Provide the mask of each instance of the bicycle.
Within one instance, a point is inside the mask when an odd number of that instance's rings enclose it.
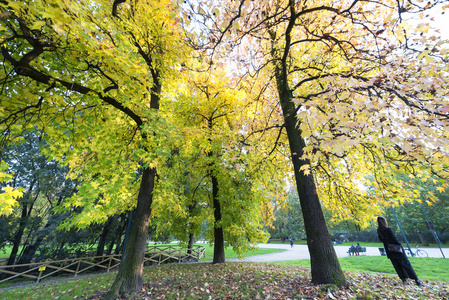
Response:
[[[425,251],[421,249],[418,249],[419,245],[417,245],[414,253],[412,249],[404,249],[406,250],[406,254],[409,256],[424,257],[428,257],[428,253]]]

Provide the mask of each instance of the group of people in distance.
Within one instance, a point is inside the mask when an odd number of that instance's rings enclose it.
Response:
[[[360,254],[361,250],[361,247],[358,242],[356,247],[352,243],[348,251],[349,255],[354,255],[358,256]]]

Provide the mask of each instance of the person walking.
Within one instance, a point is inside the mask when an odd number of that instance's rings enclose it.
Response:
[[[401,244],[396,237],[393,232],[388,226],[387,220],[383,217],[379,216],[377,219],[378,224],[378,228],[377,230],[379,239],[383,244],[388,257],[391,261],[400,279],[405,283],[407,278],[410,278],[414,280],[418,286],[423,286],[422,282],[418,278],[412,266],[405,253],[404,249]]]
[[[291,247],[292,249],[293,247],[293,242],[292,238],[289,239]]]

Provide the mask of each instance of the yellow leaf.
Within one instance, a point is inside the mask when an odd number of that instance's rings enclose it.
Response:
[[[441,193],[444,193],[445,191],[446,190],[442,187],[438,187],[435,189]]]
[[[31,27],[31,29],[37,30],[40,29],[46,25],[46,22],[44,21],[38,21],[34,23]]]

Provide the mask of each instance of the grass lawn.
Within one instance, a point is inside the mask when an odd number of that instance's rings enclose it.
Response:
[[[349,284],[337,289],[327,286],[318,286],[311,283],[309,260],[278,262],[280,263],[249,263],[243,262],[219,264],[213,265],[209,263],[183,264],[168,264],[157,266],[149,266],[144,269],[144,289],[134,299],[290,299],[295,298],[304,299],[449,299],[449,270],[447,260],[442,258],[409,258],[420,278],[426,283],[426,287],[418,287],[411,282],[403,285],[395,273],[390,261],[386,257],[376,256],[352,256],[339,259]],[[40,284],[0,290],[0,299],[101,299],[114,280],[116,272],[57,281],[45,281]],[[258,251],[246,253],[245,256],[283,251],[276,249],[258,249]],[[206,260],[212,260],[213,247],[201,244],[206,247]],[[229,247],[226,251],[226,258],[238,257]]]
[[[257,248],[242,254],[243,257],[258,255],[262,254],[266,254],[287,251],[283,249],[269,249]],[[206,249],[205,257],[201,260],[213,260],[213,246],[206,244],[195,244],[195,246],[204,246]],[[9,258],[10,252],[11,254],[12,245],[7,245],[4,249],[0,250],[0,259],[5,258]],[[238,254],[233,251],[231,247],[225,249],[225,258],[238,258]],[[174,246],[178,245],[174,243],[170,244],[153,243],[149,243],[148,245],[161,246],[167,246],[169,245]],[[21,250],[23,246],[19,246],[19,254]],[[88,249],[94,249],[92,246]]]
[[[353,272],[345,272],[346,277],[350,284],[337,289],[333,286],[318,286],[311,283],[310,276],[310,268],[303,266],[287,264],[261,263],[241,263],[211,264],[207,263],[187,264],[169,264],[144,268],[144,289],[134,299],[286,299],[429,299],[448,299],[449,284],[441,282],[429,282],[425,280],[426,287],[418,287],[411,283],[404,285],[394,276],[379,273]],[[98,275],[57,282],[50,282],[14,289],[0,290],[0,299],[101,299],[114,280],[115,272],[102,275]]]
[[[389,259],[384,256],[348,256],[350,257],[338,258],[343,271],[354,272],[379,273],[388,274],[397,277],[396,273]],[[436,281],[449,282],[449,275],[448,260],[443,258],[421,258],[413,257],[409,259],[417,274],[420,279],[431,281]],[[305,267],[310,267],[310,260],[299,260],[295,261],[288,261],[278,262],[275,264],[289,265]]]
[[[380,242],[359,242],[361,246],[370,247],[383,247],[383,244]],[[435,243],[429,243],[429,246],[423,246],[419,243],[419,248],[438,248],[439,246]],[[288,245],[290,241],[286,240],[283,244],[280,240],[271,240],[270,243],[273,244],[279,244]],[[296,245],[306,245],[308,241],[304,240],[295,240],[294,243]],[[340,246],[351,246],[353,243],[354,245],[358,242],[356,241],[352,242],[344,242],[341,244],[338,245]],[[410,243],[410,248],[415,248],[417,244],[415,243]],[[449,244],[443,244],[443,248],[448,248]],[[406,243],[403,243],[404,248],[406,247]]]
[[[253,256],[257,255],[273,253],[287,251],[284,249],[273,249],[261,248],[257,248],[255,249],[242,254],[243,257]],[[206,248],[205,255],[205,257],[201,259],[202,261],[211,260],[213,259],[213,246],[205,244],[197,244]],[[225,249],[225,255],[226,259],[234,258],[238,258],[239,257],[237,253],[235,253],[231,247]]]

